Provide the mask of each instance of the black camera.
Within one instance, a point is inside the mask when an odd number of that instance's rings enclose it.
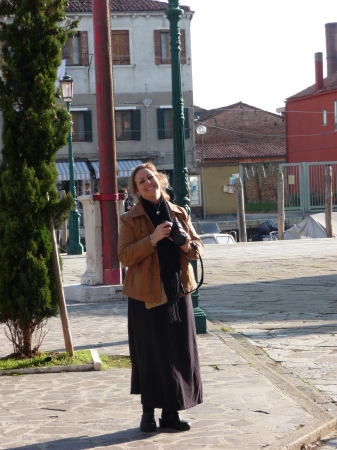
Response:
[[[171,231],[169,237],[172,238],[173,242],[179,247],[183,246],[186,242],[186,236],[180,231],[183,230],[183,229],[179,221],[175,221],[171,222],[167,222],[169,223],[173,224],[172,225]]]

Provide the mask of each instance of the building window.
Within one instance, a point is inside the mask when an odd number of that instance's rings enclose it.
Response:
[[[334,129],[337,130],[337,101],[334,101]]]
[[[169,35],[169,32],[162,32],[160,33],[161,43],[161,63],[164,64],[169,64],[171,63],[170,52]]]
[[[129,30],[111,30],[112,51],[112,55],[113,65],[130,65],[130,55],[129,34]]]
[[[72,116],[73,124],[73,142],[92,142],[92,128],[91,111],[77,111],[75,112],[71,112]]]
[[[166,109],[162,108],[158,108],[157,111],[157,120],[158,134],[158,138],[159,140],[168,139],[172,139],[173,137],[173,133],[172,112],[172,108],[168,108]]]
[[[326,126],[327,124],[327,111],[325,108],[323,111],[323,126]]]
[[[171,64],[170,47],[169,31],[167,30],[163,31],[159,30],[154,30],[155,55],[155,62],[157,65],[164,64]],[[181,29],[180,39],[181,43],[181,64],[186,64],[186,49],[185,30]]]
[[[116,110],[115,113],[116,137],[116,141],[120,141],[132,140],[141,141],[141,131],[140,110]]]
[[[73,36],[68,36],[68,39],[62,50],[62,59],[66,59],[66,65],[69,66],[83,65],[85,66],[89,65],[88,42],[88,35],[87,31],[82,31]]]
[[[200,178],[197,174],[196,176],[189,176],[190,199],[190,206],[201,206],[200,184]]]
[[[115,122],[116,120],[116,140],[118,141],[131,140],[133,139],[132,133],[133,135],[133,131],[132,110],[129,110],[125,111],[116,111]]]
[[[158,138],[159,140],[168,139],[173,139],[173,131],[172,112],[172,108],[157,108],[157,116]],[[188,108],[184,108],[185,123],[185,139],[188,139],[190,136],[189,123],[189,119]]]

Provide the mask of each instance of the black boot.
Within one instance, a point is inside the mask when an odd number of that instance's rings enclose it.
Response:
[[[169,413],[164,410],[162,412],[162,416],[159,420],[160,427],[163,428],[169,428],[180,431],[186,431],[190,430],[191,426],[191,424],[187,421],[182,419],[179,414],[178,412]]]
[[[156,424],[154,416],[154,408],[143,406],[143,412],[140,424],[140,430],[143,432],[152,432],[156,431]]]

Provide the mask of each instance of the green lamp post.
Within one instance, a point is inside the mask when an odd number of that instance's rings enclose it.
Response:
[[[173,136],[174,169],[173,174],[173,188],[175,196],[174,202],[180,206],[184,207],[190,215],[189,200],[189,188],[188,173],[186,165],[185,139],[184,120],[184,105],[182,93],[181,68],[180,57],[180,27],[179,23],[183,12],[179,7],[179,0],[169,0],[169,6],[166,15],[170,23],[170,43],[171,63],[172,85],[172,114]],[[197,333],[206,333],[206,316],[199,306],[199,295],[197,291],[192,296]],[[197,278],[197,270],[196,261],[192,261],[193,267]]]
[[[67,247],[67,255],[78,255],[83,253],[83,247],[80,242],[80,215],[77,208],[77,200],[74,176],[74,163],[72,145],[72,127],[73,123],[71,120],[71,128],[68,137],[69,168],[69,179],[70,191],[74,199],[74,209],[70,211],[69,220],[69,243]],[[62,95],[67,107],[67,111],[70,112],[70,104],[73,98],[73,85],[74,81],[71,76],[66,74],[60,81],[62,89]]]

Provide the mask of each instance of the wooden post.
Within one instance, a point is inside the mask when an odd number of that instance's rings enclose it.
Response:
[[[278,186],[277,190],[278,204],[278,240],[284,240],[285,217],[284,204],[284,180],[283,173],[279,173],[278,176]]]
[[[117,151],[115,135],[115,125],[113,77],[111,46],[110,0],[92,0],[93,23],[95,68],[96,96],[97,126],[98,150],[100,173],[100,196],[94,196],[94,200],[100,200],[101,204],[102,226],[103,264],[103,273],[104,285],[118,285],[122,283],[120,264],[118,256],[118,214],[117,173]]]
[[[243,187],[242,183],[241,178],[236,178],[234,182],[235,184],[235,191],[237,210],[237,215],[239,234],[239,242],[247,242],[247,237],[245,219],[244,202]]]
[[[58,293],[59,299],[59,303],[60,313],[62,324],[65,343],[66,350],[70,356],[74,356],[74,353],[70,328],[68,318],[65,300],[63,287],[62,283],[60,266],[59,261],[59,257],[56,240],[53,219],[51,214],[49,220],[49,225],[52,241],[52,249],[53,265],[54,275]]]
[[[66,251],[67,247],[67,237],[68,239],[67,232],[67,222],[66,220],[62,222],[62,233],[61,246],[64,251]],[[61,190],[59,191],[60,199],[62,200],[65,194],[65,190]]]
[[[325,172],[325,220],[326,226],[327,238],[332,238],[333,236],[332,221],[332,169],[331,165],[326,165]]]

